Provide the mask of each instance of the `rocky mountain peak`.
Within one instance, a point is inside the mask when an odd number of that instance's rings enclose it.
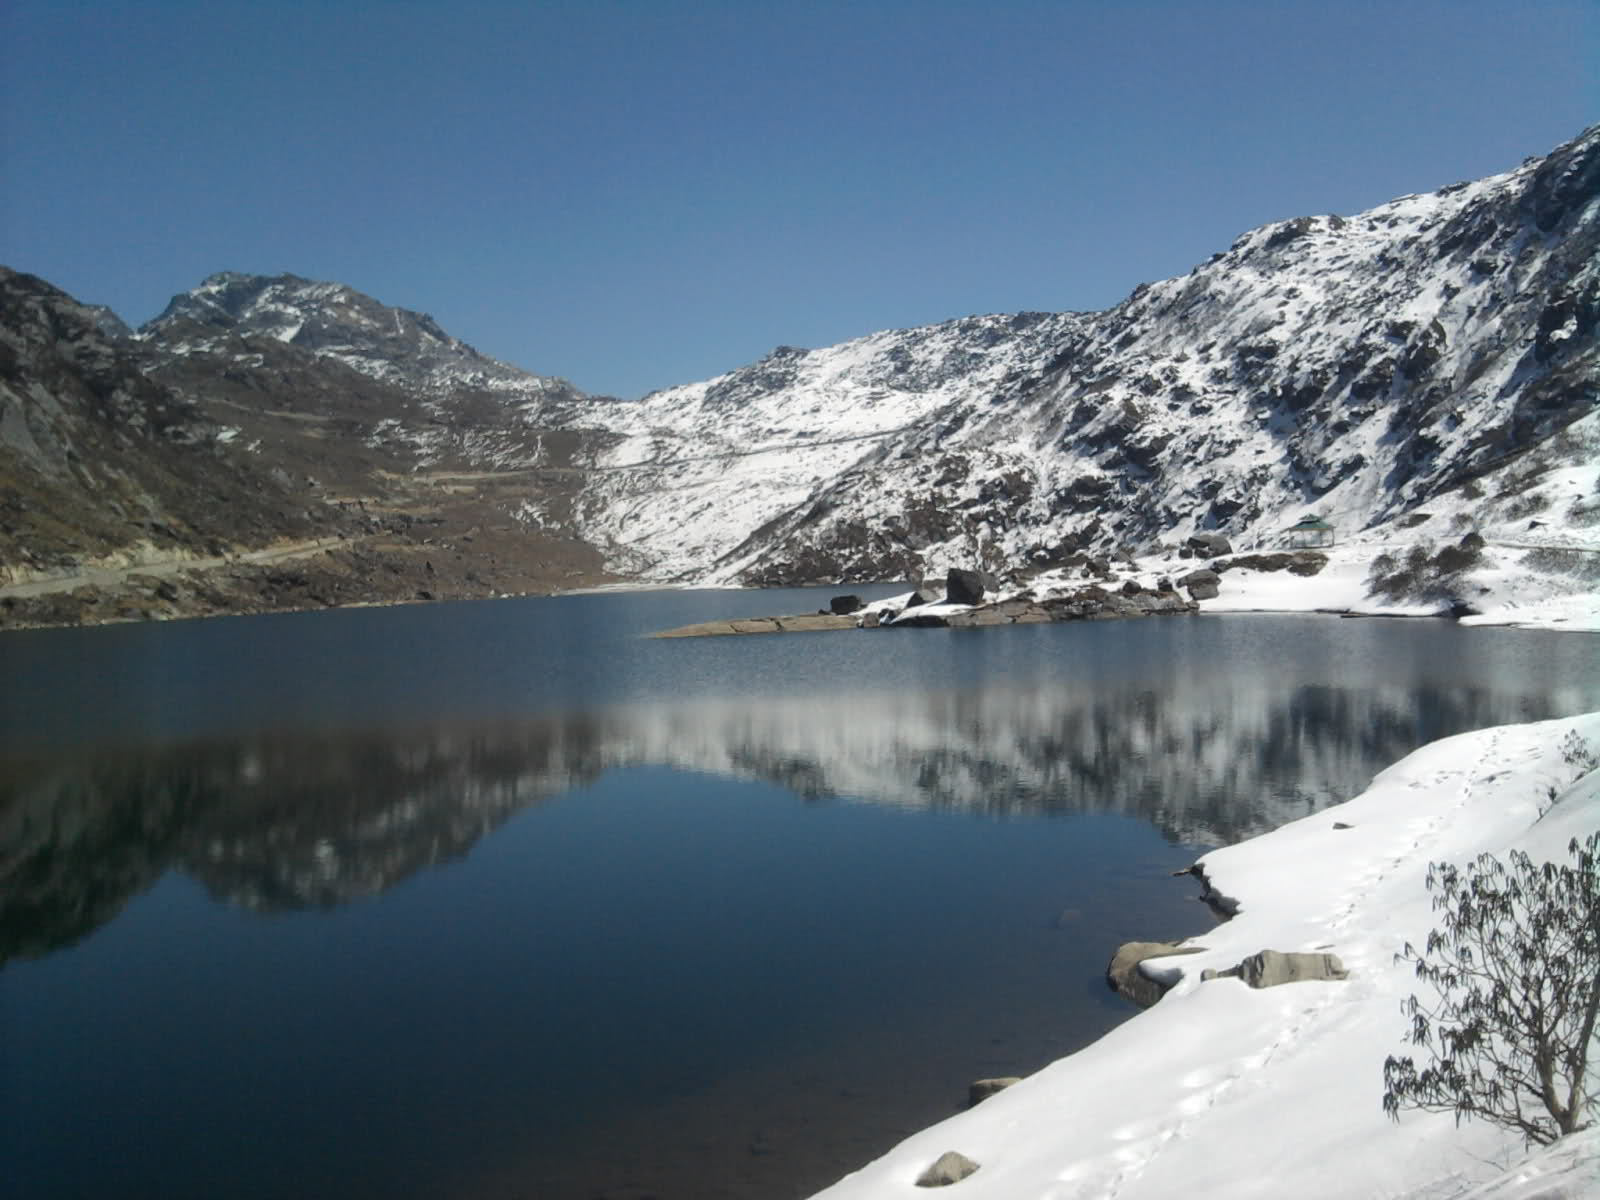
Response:
[[[170,554],[203,554],[234,542],[304,534],[321,526],[299,490],[278,481],[270,466],[230,448],[224,428],[187,395],[148,375],[140,343],[105,332],[105,309],[80,303],[41,279],[0,267],[0,585],[14,575],[78,570],[82,562],[137,546]]]

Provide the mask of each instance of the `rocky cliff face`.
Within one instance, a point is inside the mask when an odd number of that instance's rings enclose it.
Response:
[[[275,536],[308,536],[333,524],[303,489],[273,475],[270,465],[230,447],[223,428],[190,399],[146,375],[139,352],[109,324],[105,311],[80,304],[40,279],[0,268],[0,583],[10,571],[55,569],[89,557],[140,546],[200,556],[240,542],[261,542]]]

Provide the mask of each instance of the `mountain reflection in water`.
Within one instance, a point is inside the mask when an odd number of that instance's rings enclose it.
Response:
[[[1220,845],[1281,824],[1361,791],[1373,773],[1425,741],[1461,730],[1572,711],[1579,699],[1469,688],[1304,686],[1277,691],[1199,685],[1077,693],[1057,687],[994,685],[943,691],[652,703],[494,723],[438,725],[356,733],[253,735],[146,748],[0,758],[0,960],[43,955],[89,935],[170,869],[187,873],[219,900],[261,912],[329,907],[376,895],[424,868],[466,855],[476,842],[521,810],[585,786],[609,769],[656,765],[777,784],[812,802],[843,801],[991,816],[1110,812],[1144,818],[1176,842]]]

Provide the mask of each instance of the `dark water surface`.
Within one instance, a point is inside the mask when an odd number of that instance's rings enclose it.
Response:
[[[968,1080],[1035,1070],[1127,1016],[1100,976],[1118,941],[1194,933],[1209,923],[1187,882],[1169,877],[1203,849],[1279,825],[1360,790],[1374,772],[1421,743],[1459,730],[1600,708],[1599,638],[1409,622],[1250,617],[658,641],[638,635],[700,619],[816,609],[829,594],[667,591],[8,634],[0,640],[0,1184],[7,1197],[804,1197],[963,1103]]]

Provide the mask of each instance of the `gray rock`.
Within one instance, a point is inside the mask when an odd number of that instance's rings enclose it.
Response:
[[[1156,614],[1187,613],[1198,611],[1198,606],[1194,601],[1185,599],[1175,592],[1146,594],[1139,599],[1148,602],[1148,611]]]
[[[1346,979],[1349,974],[1336,954],[1326,953],[1281,952],[1265,949],[1248,957],[1235,967],[1220,971],[1208,970],[1202,973],[1202,981],[1220,978],[1240,978],[1251,988],[1262,988],[1303,981],[1334,981]]]
[[[907,609],[924,605],[939,603],[944,597],[941,590],[935,586],[924,584],[915,589],[905,605]]]
[[[860,595],[848,594],[833,597],[830,601],[830,613],[841,615],[854,613],[860,610],[864,605]]]
[[[995,1077],[974,1081],[969,1086],[969,1107],[974,1107],[990,1097],[1021,1081],[1021,1077]]]
[[[1193,535],[1187,539],[1186,546],[1198,556],[1208,558],[1231,553],[1232,547],[1228,539],[1220,533],[1202,532]]]
[[[852,629],[856,627],[856,621],[852,616],[824,613],[772,618],[779,632],[827,631],[831,630]]]
[[[1178,583],[1189,592],[1190,596],[1196,600],[1214,599],[1219,593],[1220,578],[1216,572],[1204,568],[1190,573],[1180,578]]]
[[[1138,970],[1138,965],[1146,959],[1197,953],[1206,948],[1197,946],[1183,947],[1173,942],[1129,942],[1119,947],[1107,967],[1106,980],[1111,988],[1142,1008],[1152,1007],[1161,997],[1167,989]]]
[[[971,605],[981,603],[985,592],[985,584],[979,572],[952,567],[947,574],[945,599],[950,603]]]
[[[912,609],[908,609],[895,618],[888,628],[910,628],[945,627],[950,623],[946,616],[938,613],[926,613]]]
[[[958,1182],[979,1170],[979,1164],[957,1152],[949,1151],[943,1154],[916,1179],[916,1186],[929,1188],[947,1186]]]
[[[1014,618],[998,606],[990,605],[977,608],[967,612],[952,613],[944,623],[953,628],[985,627],[1010,624]]]

